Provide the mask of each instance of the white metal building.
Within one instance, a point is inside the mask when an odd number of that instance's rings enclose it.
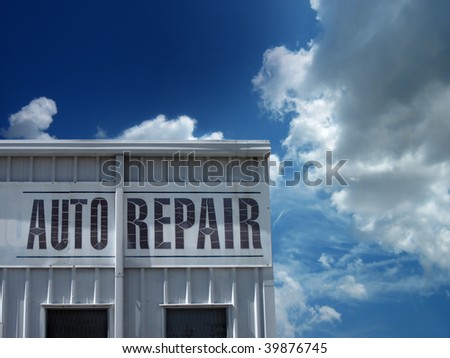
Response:
[[[275,335],[275,320],[268,177],[268,158],[270,147],[268,141],[189,141],[166,143],[158,142],[84,141],[6,141],[0,141],[0,337],[271,337]]]

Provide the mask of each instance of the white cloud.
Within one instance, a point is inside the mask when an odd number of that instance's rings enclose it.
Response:
[[[323,267],[328,269],[332,267],[333,266],[331,266],[334,261],[334,259],[333,258],[328,256],[324,253],[323,252],[318,260],[323,266]]]
[[[107,138],[107,134],[105,130],[99,126],[97,126],[97,131],[95,135],[95,138],[98,139],[103,139]]]
[[[136,125],[125,130],[122,134],[118,136],[118,139],[129,140],[190,140],[195,139],[193,135],[196,123],[196,120],[186,116],[181,116],[176,119],[169,120],[163,115],[159,115],[155,118],[150,120],[146,120],[137,125]]]
[[[225,139],[222,131],[217,131],[205,134],[199,137],[194,135],[197,122],[195,119],[185,115],[180,116],[175,119],[168,119],[162,114],[153,119],[143,121],[139,124],[126,129],[115,139],[124,140],[221,140]],[[46,140],[55,138],[46,133],[53,121],[53,117],[57,112],[56,103],[51,99],[45,97],[41,97],[33,100],[19,111],[9,117],[9,127],[6,129],[0,129],[0,132],[4,138],[13,139],[35,139]],[[98,139],[107,139],[108,137],[106,130],[98,126],[97,131],[94,136]]]
[[[447,137],[450,132],[450,71],[448,65],[450,54],[450,23],[446,14],[450,13],[450,2],[437,0],[431,7],[427,2],[391,1],[362,2],[355,0],[329,2],[311,1],[321,25],[322,33],[305,48],[297,51],[279,47],[265,51],[262,68],[252,83],[260,93],[263,105],[270,111],[280,116],[287,113],[291,119],[290,130],[283,143],[289,159],[304,160],[321,160],[326,149],[333,149],[335,159],[349,159],[340,173],[351,180],[349,186],[341,188],[326,188],[331,191],[330,203],[340,213],[351,216],[356,227],[368,238],[395,252],[405,252],[419,258],[426,269],[437,268],[450,270],[450,234],[450,183],[450,142]],[[341,291],[363,298],[364,287],[347,277]]]
[[[275,269],[275,279],[277,283],[275,288],[276,300],[279,304],[276,305],[277,327],[278,336],[283,337],[300,337],[305,331],[309,331],[323,324],[328,324],[341,321],[341,314],[331,307],[327,305],[319,306],[317,305],[313,306],[308,303],[307,296],[304,291],[298,280],[294,278],[292,272],[295,270],[293,265],[286,266],[282,265],[277,265]]]
[[[198,139],[205,140],[223,140],[224,138],[223,132],[220,131],[216,131],[211,133],[203,135]]]
[[[213,140],[223,140],[223,133],[219,131],[204,135],[198,138],[193,134],[196,126],[197,121],[189,116],[183,115],[175,119],[167,119],[165,115],[160,114],[155,119],[145,120],[139,124],[125,130],[116,138],[123,140],[194,140],[198,139]]]
[[[265,52],[263,60],[263,66],[258,75],[252,79],[253,84],[261,93],[262,104],[273,112],[282,116],[284,112],[295,108],[292,100],[296,98],[301,90],[306,87],[305,80],[314,55],[314,47],[308,50],[301,49],[297,52],[292,52],[282,46],[270,49]]]
[[[24,106],[19,112],[12,114],[9,118],[9,128],[2,130],[2,134],[5,138],[12,139],[38,139],[45,140],[54,139],[46,132],[53,121],[53,117],[57,112],[56,103],[52,100],[45,97],[41,97],[31,101],[28,105]]]
[[[338,312],[333,308],[329,306],[315,306],[314,316],[313,314],[312,322],[317,323],[327,322],[331,323],[337,321],[341,321],[341,314]]]
[[[359,299],[366,298],[367,294],[366,290],[363,284],[357,282],[354,276],[349,275],[345,277],[344,277],[343,281],[338,287],[341,292],[345,295],[347,295],[352,298]]]

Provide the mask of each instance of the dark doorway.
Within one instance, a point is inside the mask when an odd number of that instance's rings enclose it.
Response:
[[[171,338],[179,337],[180,338],[227,338],[226,308],[186,308],[181,309],[177,308],[168,308],[166,311],[166,337]]]
[[[51,309],[47,309],[47,314],[46,337],[53,338],[108,338],[108,309],[65,309]]]

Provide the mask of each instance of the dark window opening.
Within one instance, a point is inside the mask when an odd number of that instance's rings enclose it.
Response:
[[[108,309],[65,309],[47,309],[46,337],[53,338],[108,338]]]
[[[184,309],[172,308],[168,308],[166,311],[166,337],[171,338],[227,338],[226,308],[188,308]]]

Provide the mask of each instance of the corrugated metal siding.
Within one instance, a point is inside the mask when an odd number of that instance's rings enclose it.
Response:
[[[49,304],[67,305],[74,304],[112,304],[114,300],[114,269],[84,268],[55,268],[42,269],[32,268],[1,268],[0,273],[1,286],[0,299],[0,321],[3,325],[3,337],[41,337],[44,333],[43,329],[44,305]]]
[[[59,156],[46,157],[38,156],[21,157],[9,156],[0,156],[0,181],[31,182],[98,182],[104,179],[111,179],[102,169],[106,162],[113,163],[115,158],[111,157]],[[240,172],[237,164],[243,158],[207,158],[202,157],[194,159],[181,158],[178,180],[189,181],[188,172],[196,179],[206,182],[219,179],[225,182],[238,182],[243,179],[251,181],[251,178]],[[152,183],[177,181],[172,168],[168,165],[169,161],[174,161],[173,157],[140,157],[126,157],[124,170],[125,182],[147,182]],[[261,178],[265,178],[265,158],[248,158],[248,166],[252,161],[259,163],[257,171]],[[222,168],[219,172],[215,173],[215,167]]]
[[[31,182],[75,182],[79,181],[88,182],[98,182],[103,179],[107,179],[106,175],[102,173],[102,167],[106,161],[113,161],[114,157],[98,157],[71,156],[61,157],[55,156],[51,157],[33,156],[26,157],[0,156],[0,181]]]
[[[232,337],[256,337],[273,336],[275,332],[274,321],[273,268],[240,268],[129,268],[124,270],[124,337],[163,337],[165,332],[164,321],[164,309],[173,305],[217,305],[227,307],[228,321],[228,335]],[[0,267],[0,337],[43,337],[45,333],[45,305],[110,305],[110,335],[114,335],[114,328],[115,273],[114,268],[90,267],[49,268]],[[28,156],[0,156],[0,182],[97,182],[111,178],[101,172],[105,161],[113,161],[116,157],[95,155],[69,156],[44,156],[37,154]],[[129,157],[125,170],[125,180],[134,181],[165,182],[174,180],[173,173],[165,167],[170,157]],[[240,178],[231,164],[229,169],[217,177],[227,182],[238,182]],[[237,158],[229,157],[205,158],[194,158],[203,163],[208,160],[216,161],[225,167]],[[194,176],[206,181],[205,171],[195,166]],[[137,159],[148,164],[143,168],[136,164]],[[259,172],[262,178],[267,167],[261,166]],[[250,158],[265,163],[268,158]],[[189,165],[194,166],[194,161],[188,160]]]
[[[261,337],[267,334],[263,318],[266,313],[270,313],[270,307],[264,307],[264,285],[273,284],[270,269],[265,268],[211,269],[125,269],[124,314],[124,337],[164,337],[164,307],[171,305],[211,305],[228,306],[230,322],[228,321],[230,336],[247,337]],[[103,268],[1,268],[0,273],[0,323],[3,329],[2,337],[40,337],[45,335],[45,306],[50,305],[114,305],[114,270]]]

